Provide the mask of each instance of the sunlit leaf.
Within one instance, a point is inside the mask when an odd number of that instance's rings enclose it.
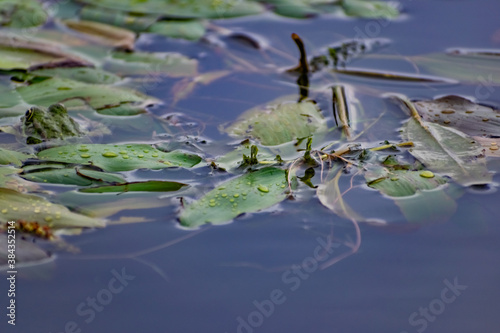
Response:
[[[245,112],[231,125],[223,130],[231,135],[244,138],[247,137],[255,139],[265,146],[273,146],[278,145],[302,138],[308,137],[318,132],[322,132],[326,131],[326,122],[316,105],[311,101],[307,100],[300,102],[284,101],[280,99],[261,106],[249,110]]]
[[[202,159],[198,156],[176,151],[166,153],[155,148],[147,144],[123,144],[119,145],[107,144],[88,144],[86,145],[67,145],[48,149],[41,151],[38,155],[39,158],[47,160],[69,163],[90,164],[111,172],[132,170],[142,168],[159,169],[171,167],[191,167],[199,163]]]
[[[177,191],[183,187],[188,185],[182,183],[167,181],[147,181],[145,182],[135,182],[112,185],[107,185],[95,187],[80,189],[80,192],[89,193],[105,193],[128,192],[136,192],[140,191],[147,192],[166,192]]]
[[[33,195],[23,194],[10,189],[0,188],[0,205],[1,209],[0,222],[17,221],[37,222],[41,225],[46,225],[52,228],[77,227],[104,227],[104,221],[71,212],[66,207],[52,203],[41,197]]]
[[[254,172],[250,172],[221,184],[216,188],[205,195],[196,201],[188,205],[182,212],[179,218],[182,225],[189,227],[196,227],[208,222],[216,224],[227,222],[233,219],[243,213],[255,212],[272,206],[284,200],[287,196],[288,187],[284,170],[273,168],[265,168]]]

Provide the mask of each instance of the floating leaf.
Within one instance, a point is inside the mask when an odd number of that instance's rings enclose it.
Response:
[[[322,132],[326,131],[326,122],[314,102],[307,100],[300,102],[282,102],[283,98],[269,103],[265,106],[257,107],[244,112],[233,124],[223,130],[233,136],[240,137],[249,137],[258,140],[263,146],[273,146],[278,145],[302,138],[308,137],[318,132]]]
[[[14,151],[1,148],[0,149],[0,164],[6,165],[7,164],[13,164],[17,166],[19,166],[23,163],[21,162],[35,156],[32,155]]]
[[[2,0],[0,3],[0,25],[12,28],[26,28],[35,27],[44,24],[47,19],[47,15],[39,1],[35,0]]]
[[[158,53],[134,52],[130,53],[120,52],[112,52],[112,59],[106,66],[110,70],[121,75],[146,75],[153,78],[158,75],[166,75],[172,77],[183,77],[196,75],[198,65],[197,61],[178,53]]]
[[[204,195],[203,197],[189,205],[184,209],[179,218],[182,225],[189,227],[196,227],[209,222],[215,224],[223,223],[231,220],[243,213],[255,212],[272,206],[284,200],[287,196],[288,187],[284,170],[271,167],[248,173],[223,183],[213,190]]]
[[[0,222],[17,221],[36,222],[42,226],[46,225],[52,228],[79,227],[104,227],[104,221],[71,212],[66,207],[52,203],[45,199],[34,195],[23,194],[10,189],[0,188]]]
[[[205,28],[204,24],[200,21],[196,20],[192,20],[182,21],[172,20],[170,21],[163,21],[157,22],[151,25],[147,30],[149,32],[158,34],[173,38],[181,38],[189,40],[198,40],[205,35]]]
[[[83,2],[105,8],[127,12],[146,14],[155,14],[162,13],[165,17],[178,18],[212,18],[216,19],[252,15],[260,13],[264,10],[260,4],[252,1],[212,0],[201,0],[188,2],[173,0],[143,0],[139,2],[135,0],[81,0]]]
[[[166,192],[177,191],[183,187],[188,185],[186,184],[169,181],[146,181],[144,182],[135,182],[112,185],[108,185],[88,188],[80,189],[80,192],[89,193],[104,193],[127,192],[134,192],[138,191],[151,192]]]
[[[101,69],[88,67],[75,67],[67,68],[64,67],[60,68],[55,68],[35,70],[30,72],[31,75],[45,77],[53,77],[64,78],[82,82],[86,83],[105,84],[113,84],[121,80],[120,77],[110,72],[105,71]]]
[[[434,100],[430,100],[418,101],[413,103],[421,117],[426,121],[433,122],[449,127],[452,127],[472,136],[500,136],[500,112],[492,108],[474,103],[464,98],[457,96],[447,96]]]
[[[85,186],[114,183],[121,183],[125,182],[125,179],[119,175],[102,172],[88,168],[80,167],[60,167],[62,166],[52,167],[49,165],[40,164],[33,168],[33,167],[28,170],[24,167],[24,173],[20,176],[27,180],[38,182],[69,185]]]
[[[0,69],[5,70],[23,69],[26,70],[34,70],[42,68],[52,68],[62,66],[73,67],[77,66],[84,67],[92,67],[93,64],[81,58],[61,50],[59,46],[54,43],[50,43],[45,41],[29,40],[16,36],[4,35],[0,35]]]
[[[445,178],[428,171],[417,171],[395,170],[390,171],[386,169],[382,169],[382,172],[378,172],[375,176],[373,173],[366,173],[367,185],[378,190],[384,194],[393,197],[400,197],[411,196],[422,190],[429,190],[434,189],[447,182]]]
[[[16,90],[26,102],[40,106],[47,106],[64,101],[64,105],[69,108],[88,104],[93,108],[105,114],[113,111],[107,109],[120,108],[125,108],[125,114],[132,114],[141,112],[148,105],[159,102],[158,100],[134,90],[106,85],[96,84],[91,84],[60,78],[51,78],[41,82],[25,86],[20,87]],[[127,107],[131,110],[126,109]]]
[[[355,0],[342,0],[341,5],[346,15],[364,18],[394,18],[399,16],[399,11],[395,6],[390,3],[379,1]]]
[[[405,125],[403,129],[403,136],[405,140],[413,142],[415,146],[408,151],[414,156],[430,170],[449,176],[455,181],[463,185],[485,184],[491,182],[492,177],[486,168],[484,155],[482,151],[482,147],[470,137],[463,133],[456,130],[432,123],[420,122],[412,117]]]
[[[102,23],[82,20],[64,20],[63,23],[69,28],[80,33],[85,35],[87,39],[99,44],[127,50],[133,50],[135,42],[135,33],[129,30]]]
[[[341,217],[358,221],[363,221],[366,219],[356,212],[345,202],[343,197],[344,193],[340,189],[339,183],[342,172],[342,165],[337,164],[329,171],[328,179],[317,187],[317,194],[318,198],[323,205],[332,211],[337,215]]]
[[[124,144],[120,145],[104,144],[89,144],[85,145],[67,145],[48,149],[40,152],[37,156],[42,159],[68,163],[87,164],[91,164],[109,172],[134,170],[141,168],[158,169],[170,167],[192,167],[201,161],[200,156],[175,151],[166,153],[155,148],[147,144]]]

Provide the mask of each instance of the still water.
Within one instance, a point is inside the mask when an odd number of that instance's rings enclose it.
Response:
[[[458,209],[448,222],[414,227],[404,222],[394,207],[382,204],[376,192],[356,192],[365,211],[383,211],[390,224],[386,226],[363,224],[356,225],[333,214],[316,199],[283,202],[277,209],[246,216],[227,225],[206,227],[193,231],[180,229],[175,218],[177,206],[168,205],[136,213],[146,215],[152,222],[118,225],[65,238],[80,252],[58,251],[56,261],[33,267],[18,276],[16,301],[19,307],[15,330],[1,322],[2,332],[52,333],[69,332],[182,332],[240,332],[393,333],[412,332],[497,332],[500,325],[500,288],[499,195],[497,185],[486,191],[468,190],[457,200]],[[380,53],[410,56],[444,51],[453,48],[500,49],[498,16],[500,4],[497,0],[443,1],[402,1],[405,17],[390,22],[324,17],[301,20],[283,19],[271,14],[216,22],[223,26],[261,36],[290,57],[277,58],[274,65],[285,68],[296,65],[297,52],[289,35],[293,32],[299,34],[311,50],[347,38],[359,38],[361,34],[391,41]],[[214,142],[229,139],[218,131],[218,125],[232,120],[251,107],[297,91],[293,81],[281,74],[232,74],[208,86],[200,86],[190,98],[177,103],[173,111],[164,105],[151,111],[159,115],[174,111],[206,125],[202,135]],[[430,86],[342,76],[342,82],[358,89],[369,87],[406,94],[412,98],[432,98],[452,93],[473,97],[477,86],[448,84]],[[202,69],[223,69],[224,65],[208,43],[196,43],[146,36],[137,41],[138,49],[153,51],[179,51],[186,55],[199,58]],[[394,107],[385,114],[380,129],[395,128],[407,117]],[[165,101],[172,83],[165,81],[147,92]],[[380,101],[365,94],[365,109],[375,114],[380,107]],[[210,188],[213,181],[205,170],[195,172],[198,181]],[[485,103],[500,106],[500,91],[495,86]],[[357,59],[356,67],[373,69],[373,59]],[[337,263],[323,269],[316,264],[336,259]],[[258,53],[232,41],[229,47]],[[499,170],[500,162],[491,159],[488,169]],[[403,71],[407,68],[384,64],[386,70]],[[167,171],[159,171],[153,177],[174,177]],[[140,171],[135,176],[147,179],[153,172]],[[360,246],[356,253],[351,253],[355,242]],[[398,140],[395,129],[388,138]],[[500,176],[494,175],[494,183],[499,184]],[[178,177],[194,177],[180,172]],[[1,292],[7,291],[4,279]]]

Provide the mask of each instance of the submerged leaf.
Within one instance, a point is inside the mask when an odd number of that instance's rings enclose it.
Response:
[[[479,83],[481,85],[476,88],[476,95],[481,96],[487,96],[491,93],[487,86],[492,85],[500,85],[500,57],[492,55],[468,54],[461,54],[451,53],[449,54],[433,54],[417,56],[409,58],[417,65],[436,75],[467,82]]]
[[[200,156],[175,151],[166,153],[155,148],[147,144],[124,144],[120,145],[106,144],[83,144],[79,145],[67,145],[48,149],[40,152],[37,156],[42,159],[68,163],[89,164],[99,167],[107,171],[127,171],[141,168],[158,169],[173,167],[192,167],[201,161]]]
[[[315,103],[309,100],[298,102],[283,102],[281,98],[264,106],[256,107],[245,112],[231,125],[223,130],[233,136],[240,137],[249,137],[258,140],[263,146],[274,146],[311,136],[313,134],[326,131],[326,122]]]
[[[201,21],[197,20],[188,20],[184,21],[172,20],[170,21],[163,21],[157,22],[151,25],[146,31],[173,38],[181,38],[189,40],[198,40],[205,35],[205,25]]]
[[[71,212],[66,207],[52,203],[41,197],[33,195],[23,194],[10,189],[0,188],[0,205],[1,209],[0,222],[17,221],[36,222],[43,226],[48,226],[52,228],[79,227],[104,227],[104,221]]]
[[[288,187],[284,170],[271,167],[248,173],[223,183],[196,201],[190,204],[184,209],[179,218],[182,225],[189,227],[196,227],[206,223],[220,224],[231,220],[243,213],[255,212],[272,206],[284,200],[287,196],[287,191]]]

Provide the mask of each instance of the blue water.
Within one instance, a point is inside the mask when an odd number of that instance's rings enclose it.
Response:
[[[356,237],[356,227],[351,221],[335,216],[316,199],[284,202],[276,211],[249,215],[228,225],[204,227],[197,231],[188,231],[177,227],[175,205],[135,212],[154,221],[112,226],[64,239],[81,251],[77,255],[60,249],[54,262],[32,268],[18,275],[16,301],[18,314],[14,329],[1,320],[1,332],[45,333],[76,332],[102,333],[107,332],[229,333],[304,332],[327,333],[497,332],[499,327],[500,235],[498,186],[494,184],[489,191],[467,191],[457,200],[458,210],[447,222],[423,226],[413,226],[401,220],[397,209],[382,201],[370,201],[375,192],[356,192],[367,211],[383,210],[393,223],[385,226],[359,223],[361,239]],[[500,2],[494,0],[472,1],[402,1],[405,17],[382,27],[376,37],[390,39],[391,43],[384,53],[408,55],[442,52],[453,47],[497,49],[500,45],[492,36],[499,28]],[[226,139],[217,129],[219,123],[231,121],[248,108],[297,91],[294,81],[275,74],[233,74],[211,85],[200,87],[190,99],[179,102],[174,110],[208,123],[203,135],[216,141]],[[345,38],[354,38],[373,21],[325,17],[299,21],[266,16],[217,22],[264,36],[277,48],[296,56],[290,33],[297,32],[309,47],[326,45]],[[472,95],[476,86],[402,84],[349,77],[352,87],[376,85],[381,90],[405,93],[413,98],[429,98],[450,93]],[[158,38],[140,47],[153,51],[178,50],[193,56],[208,53],[206,62],[200,57],[204,69],[220,66],[208,45],[173,42]],[[316,252],[327,257],[326,261],[345,255],[343,259],[324,270],[312,264]],[[389,128],[395,128],[406,116],[392,106],[386,116]],[[7,284],[2,277],[0,305],[5,310]],[[333,235],[334,247],[316,251],[321,242]],[[149,93],[165,98],[166,82]],[[280,58],[277,67],[292,67],[297,61]],[[500,91],[495,86],[489,104],[500,103]],[[361,245],[356,253],[346,255],[352,250],[347,244],[358,241]],[[153,110],[159,114],[173,112],[167,106]],[[209,186],[215,177],[197,176]],[[500,164],[492,159],[489,170],[499,170]],[[500,176],[494,175],[495,184],[500,182]],[[169,176],[163,170],[157,177]]]

